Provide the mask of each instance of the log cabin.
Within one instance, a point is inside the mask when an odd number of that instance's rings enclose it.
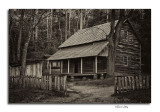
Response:
[[[106,35],[109,35],[110,31],[110,22],[107,23],[103,24],[102,24],[88,28],[83,29],[78,31],[75,33],[63,43],[59,46],[59,50],[54,54],[48,58],[48,60],[50,64],[50,72],[52,75],[52,71],[55,65],[57,65],[60,67],[60,71],[58,71],[62,74],[67,74],[67,75],[72,77],[77,76],[88,76],[90,75],[94,77],[92,78],[97,78],[98,74],[99,75],[103,77],[107,74],[107,65],[108,49],[108,45],[109,43],[106,38]],[[131,74],[129,75],[139,74],[141,70],[141,45],[137,35],[133,27],[129,21],[130,20],[126,20],[123,24],[123,26],[120,33],[121,35],[119,43],[117,49],[116,53],[115,66],[115,71],[116,73],[125,74]],[[119,21],[115,21],[116,24]]]

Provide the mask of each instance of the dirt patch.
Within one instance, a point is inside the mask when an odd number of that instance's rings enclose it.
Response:
[[[96,103],[100,104],[117,103],[149,103],[151,100],[150,96],[150,91],[142,90],[143,91],[138,91],[127,93],[115,95],[113,95],[114,93],[114,81],[112,77],[111,77],[104,80],[89,80],[81,81],[67,82],[67,95],[65,96],[59,95],[61,94],[54,92],[56,91],[35,90],[35,89],[11,89],[9,92],[9,102],[12,103],[45,103],[60,104],[64,103],[71,104],[92,104]]]

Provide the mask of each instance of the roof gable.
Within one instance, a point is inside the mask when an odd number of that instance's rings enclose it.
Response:
[[[80,30],[74,34],[72,36],[59,46],[59,48],[71,46],[84,44],[93,42],[97,41],[106,40],[106,35],[109,35],[110,31],[110,26],[111,22],[110,22],[103,24],[99,25],[84,29]],[[116,24],[119,21],[115,21]]]
[[[103,56],[100,54],[107,45],[109,43],[106,41],[101,41],[103,42],[98,42],[87,44],[82,45],[78,46],[70,47],[63,48],[59,50],[54,54],[50,57],[49,56],[48,60],[59,60],[63,59],[78,58],[83,57],[96,56],[100,55]],[[108,54],[107,52],[106,57]]]

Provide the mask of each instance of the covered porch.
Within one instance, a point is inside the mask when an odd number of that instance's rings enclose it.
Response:
[[[99,74],[106,74],[107,68],[107,64],[108,48],[107,46],[108,42],[104,41],[101,42],[97,42],[85,45],[69,47],[70,48],[65,48],[61,49],[53,55],[48,59],[49,63],[49,65],[53,65],[51,64],[55,62],[55,61],[59,63],[59,73],[62,74],[66,74],[69,76],[82,76],[94,75],[92,76]],[[50,74],[52,74],[52,67],[50,67]]]
[[[65,74],[73,79],[75,76],[77,77],[81,76],[79,77],[94,77],[92,78],[96,79],[98,75],[103,76],[108,72],[106,72],[107,70],[107,57],[98,56],[95,56],[91,57],[87,57],[77,58],[69,59],[59,60],[60,69],[59,70],[59,74]],[[52,72],[52,68],[54,67],[50,67],[50,74],[54,74],[52,75],[56,74]],[[52,66],[55,61],[50,61],[50,66]]]
[[[83,75],[87,74],[85,75],[90,74],[105,73],[106,73],[107,65],[106,67],[107,63],[107,59],[106,57],[97,56],[93,57],[85,57],[72,59],[68,59],[60,60],[60,73],[75,75],[74,74],[80,75],[85,74]]]

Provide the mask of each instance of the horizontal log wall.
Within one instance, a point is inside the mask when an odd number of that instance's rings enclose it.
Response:
[[[123,27],[121,31],[121,34],[120,41],[117,48],[116,53],[115,68],[115,72],[117,72],[127,74],[133,75],[134,74],[140,74],[141,72],[141,58],[140,43],[139,43],[137,38],[136,38],[132,29],[130,28],[128,23],[126,22]]]

